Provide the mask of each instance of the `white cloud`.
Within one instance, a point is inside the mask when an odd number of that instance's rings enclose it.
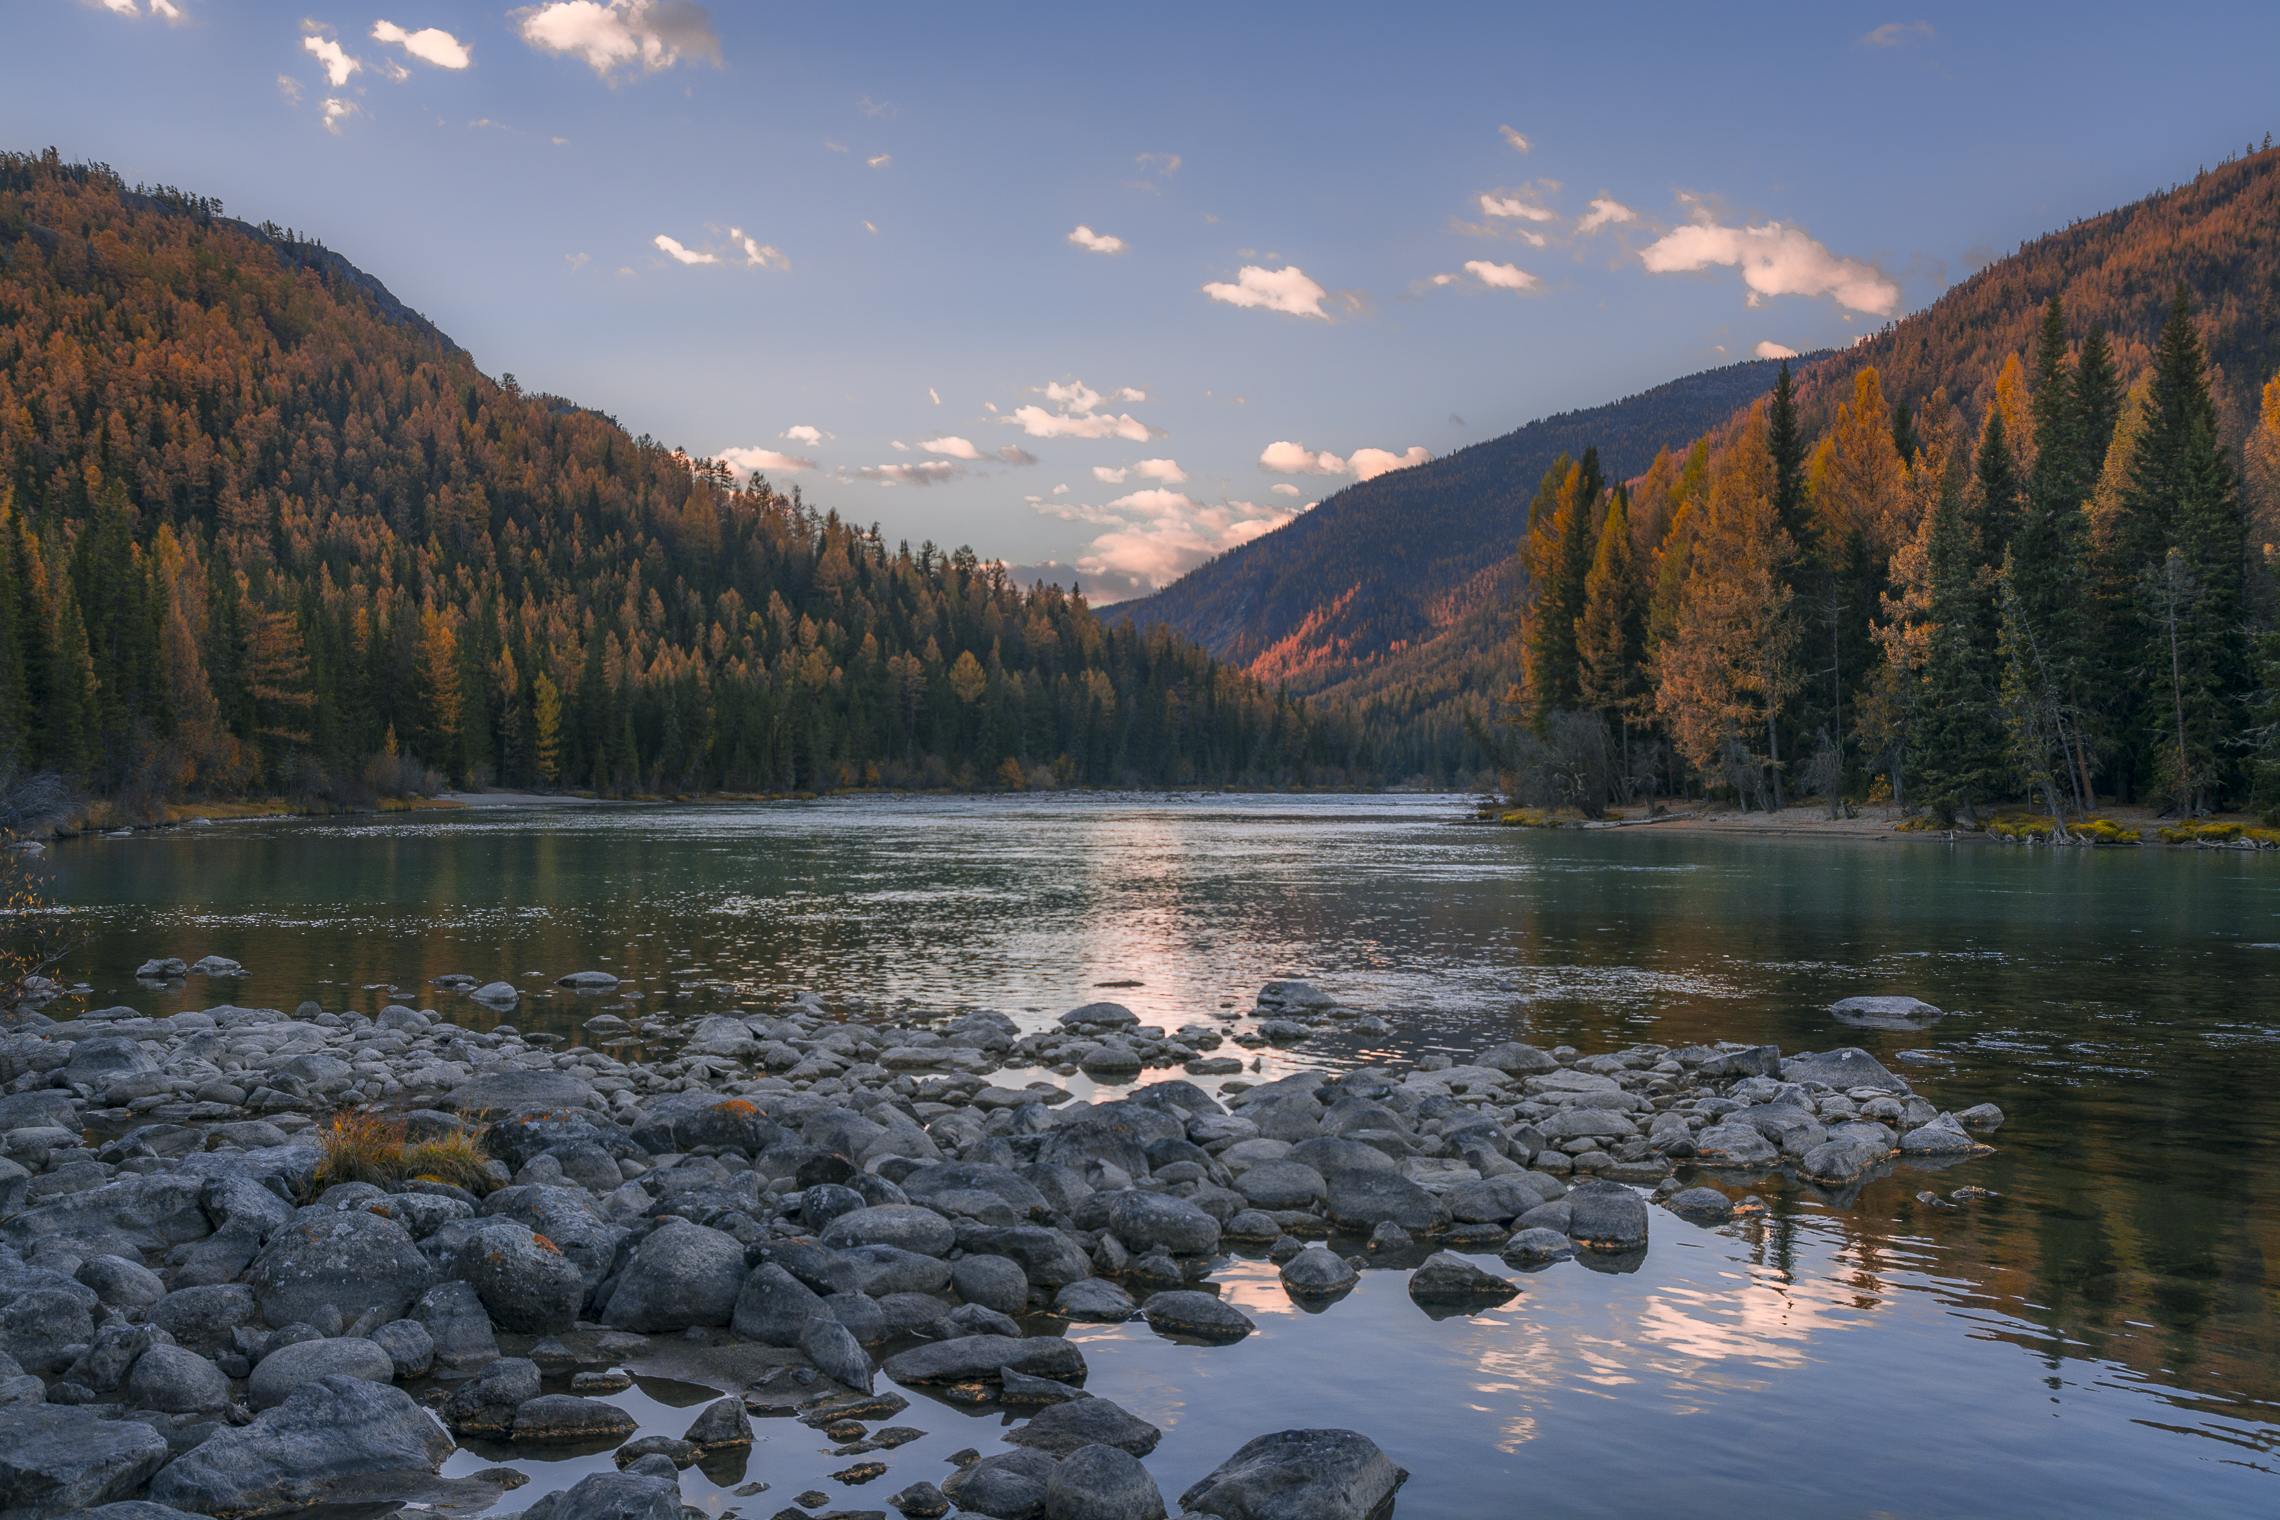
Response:
[[[1235,500],[1208,506],[1178,491],[1157,488],[1133,492],[1099,507],[1070,508],[1041,502],[1037,510],[1068,520],[1092,522],[1108,530],[1095,537],[1076,566],[1087,575],[1119,578],[1143,587],[1162,587],[1202,562],[1255,539],[1295,518],[1301,509]]]
[[[737,447],[720,450],[717,457],[741,472],[786,474],[815,471],[820,467],[813,459],[760,448]]]
[[[325,71],[329,83],[337,88],[345,84],[351,75],[364,69],[362,62],[347,53],[337,41],[330,38],[312,35],[303,37],[303,48],[316,58]]]
[[[1348,457],[1348,464],[1358,481],[1366,481],[1392,471],[1414,467],[1430,461],[1433,456],[1421,446],[1413,446],[1403,454],[1372,448],[1357,449]]]
[[[140,13],[135,0],[98,0],[102,7],[117,14],[139,17]]]
[[[835,439],[835,435],[810,425],[801,424],[786,429],[779,436],[785,439],[813,446],[829,439]]]
[[[934,405],[939,406],[943,403],[938,392],[934,387],[930,386],[928,390],[929,397]]]
[[[1272,271],[1260,266],[1248,265],[1240,269],[1236,283],[1212,282],[1201,287],[1211,299],[1239,307],[1265,309],[1298,316],[1329,320],[1320,303],[1330,294],[1295,265]]]
[[[1446,286],[1456,282],[1459,276],[1453,273],[1436,273],[1430,277],[1429,283],[1436,286]]]
[[[300,82],[285,74],[279,74],[276,79],[281,96],[290,107],[299,104],[303,88]]]
[[[521,37],[533,48],[553,54],[578,56],[600,77],[609,78],[622,66],[637,65],[644,74],[671,68],[685,55],[720,62],[719,46],[704,8],[687,0],[558,0],[516,12]]]
[[[998,419],[1004,424],[1020,426],[1028,436],[1047,438],[1105,439],[1111,437],[1144,443],[1153,434],[1147,426],[1128,414],[1104,414],[1097,411],[1104,400],[1145,401],[1145,393],[1131,387],[1119,388],[1110,398],[1079,381],[1049,383],[1038,392],[1060,408],[1057,413],[1029,403]]]
[[[947,435],[921,441],[919,447],[926,451],[966,461],[980,461],[985,457],[979,448],[970,441],[962,437]]]
[[[1277,482],[1269,488],[1271,493],[1293,498],[1303,494],[1299,487],[1286,482]]]
[[[1093,466],[1091,472],[1096,479],[1106,484],[1123,484],[1128,477],[1130,471],[1121,467]]]
[[[1859,45],[1882,48],[1901,47],[1917,41],[1933,40],[1936,34],[1930,22],[1919,20],[1907,23],[1891,22],[1877,26],[1859,39]]]
[[[1063,483],[1055,486],[1051,493],[1056,496],[1068,494],[1071,489],[1067,484]]]
[[[1501,136],[1517,151],[1526,155],[1531,149],[1531,141],[1509,125],[1502,125],[1499,129]]]
[[[1179,154],[1142,153],[1136,156],[1136,162],[1143,172],[1156,174],[1161,177],[1169,177],[1177,172],[1183,161]]]
[[[655,246],[683,265],[703,265],[719,263],[718,255],[688,248],[670,236],[659,233],[653,240]]]
[[[744,250],[747,266],[781,269],[789,269],[788,259],[774,245],[762,245],[738,228],[732,227],[729,234],[731,239]]]
[[[360,107],[353,102],[337,98],[327,97],[322,104],[323,121],[327,130],[337,135],[340,129],[339,124],[342,120],[362,114]]]
[[[884,153],[869,157],[866,161],[868,166],[874,168],[882,168],[891,164],[892,160],[891,154]]]
[[[1612,223],[1629,222],[1635,220],[1635,213],[1629,208],[1605,196],[1591,200],[1589,213],[1578,221],[1576,230],[1580,234],[1588,234]]]
[[[1429,461],[1433,456],[1421,446],[1413,446],[1402,455],[1375,448],[1356,449],[1347,459],[1328,452],[1315,452],[1296,442],[1278,441],[1264,449],[1259,458],[1260,468],[1271,473],[1334,475],[1352,474],[1359,480],[1368,480],[1393,470],[1411,467]],[[1294,488],[1289,494],[1298,494]]]
[[[141,13],[135,0],[89,0],[89,2],[115,14],[139,18]],[[186,19],[184,12],[169,0],[151,0],[150,15],[173,22]]]
[[[899,440],[891,440],[890,447],[897,452],[904,453],[910,452],[910,446]]]
[[[963,464],[948,460],[934,460],[910,464],[894,464],[859,468],[852,471],[841,470],[841,478],[872,481],[884,486],[905,485],[923,486],[943,483],[963,476],[966,472]]]
[[[1642,251],[1642,261],[1651,273],[1700,271],[1712,265],[1739,266],[1753,298],[1784,295],[1831,295],[1841,306],[1877,315],[1890,315],[1897,308],[1901,292],[1895,281],[1867,263],[1839,256],[1800,229],[1773,222],[1757,227],[1726,227],[1706,220],[1671,231]]]
[[[1525,291],[1537,288],[1541,282],[1539,278],[1508,263],[1499,264],[1483,260],[1466,261],[1463,268],[1491,288]]]
[[[437,28],[427,28],[414,32],[386,20],[377,20],[370,34],[375,41],[402,46],[410,57],[447,70],[462,70],[470,66],[471,58],[468,47],[450,33]]]
[[[1762,340],[1755,345],[1754,353],[1761,359],[1791,359],[1798,357],[1798,351],[1769,340]]]
[[[1169,485],[1179,485],[1188,479],[1187,473],[1173,460],[1160,458],[1139,460],[1132,468],[1134,473],[1143,478],[1157,480]]]
[[[994,452],[995,457],[1006,464],[1017,467],[1033,466],[1039,462],[1038,458],[1019,446],[1011,443],[998,447]]]
[[[1483,193],[1478,197],[1484,213],[1491,218],[1522,219],[1537,222],[1550,222],[1558,219],[1557,212],[1514,196],[1503,196],[1492,193]]]
[[[151,14],[170,21],[185,20],[185,13],[169,0],[151,0]]]
[[[1088,225],[1079,224],[1067,237],[1067,241],[1073,245],[1096,253],[1113,254],[1124,251],[1128,246],[1124,240],[1115,236],[1095,233]]]

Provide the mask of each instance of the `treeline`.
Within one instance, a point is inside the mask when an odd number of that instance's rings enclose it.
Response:
[[[2280,377],[2263,389],[2261,414],[2238,451],[2226,446],[2188,291],[2178,287],[2145,373],[2126,388],[2101,325],[2074,334],[2057,295],[2044,302],[2032,353],[2009,355],[1976,422],[1938,388],[1912,407],[1888,402],[1877,369],[1862,366],[1824,434],[1807,437],[1786,367],[1772,397],[1682,455],[1664,454],[1633,488],[1603,482],[1593,452],[1546,473],[1532,505],[1521,630],[1523,677],[1506,696],[1522,734],[1504,756],[1524,799],[1596,809],[1641,796],[1710,788],[1762,808],[1802,795],[1888,798],[1952,822],[2025,798],[2063,823],[2086,819],[2102,799],[2153,803],[2188,815],[2224,807],[2280,808],[2280,630],[2275,630],[2272,542],[2280,509]]]
[[[770,487],[624,432],[604,416],[491,379],[381,287],[317,246],[221,220],[218,205],[174,191],[128,192],[104,166],[66,164],[47,156],[0,155],[0,763],[128,797],[357,794],[448,782],[608,791],[815,790],[844,785],[1290,784],[1352,780],[1354,752],[1304,707],[1167,633],[1106,627],[1078,597],[1048,586],[1021,589],[969,552],[898,546]]]

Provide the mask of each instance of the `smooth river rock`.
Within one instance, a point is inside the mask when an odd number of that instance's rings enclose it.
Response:
[[[455,1446],[451,1439],[409,1395],[398,1389],[344,1375],[301,1385],[283,1404],[259,1414],[243,1427],[225,1430],[170,1463],[152,1482],[148,1495],[153,1501],[216,1517],[254,1516],[324,1503],[336,1490],[351,1489],[363,1503],[386,1498],[392,1479],[410,1485],[429,1479]]]
[[[1373,1520],[1389,1503],[1408,1475],[1366,1437],[1350,1430],[1302,1429],[1276,1432],[1253,1439],[1179,1497],[1182,1511],[1210,1514],[1222,1520]]]

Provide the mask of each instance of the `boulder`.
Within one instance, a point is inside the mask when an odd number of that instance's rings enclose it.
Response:
[[[602,1318],[611,1327],[647,1333],[676,1331],[695,1326],[727,1326],[731,1321],[745,1276],[744,1247],[735,1237],[684,1220],[662,1226],[642,1241],[619,1279]]]
[[[58,1371],[69,1365],[94,1338],[94,1323],[86,1300],[95,1295],[67,1279],[59,1279],[61,1286],[43,1286],[21,1289],[11,1283],[11,1295],[0,1307],[0,1354],[13,1359],[27,1373]]]
[[[604,1218],[599,1201],[582,1187],[525,1183],[500,1189],[483,1200],[481,1213],[485,1216],[512,1219],[549,1240],[578,1266],[590,1294],[615,1267],[619,1245],[630,1231]]]
[[[594,1094],[589,1083],[568,1073],[510,1067],[487,1070],[448,1092],[440,1107],[473,1119],[496,1119],[536,1109],[573,1109],[590,1107]]]
[[[441,1418],[452,1431],[465,1435],[504,1437],[512,1428],[515,1408],[540,1394],[540,1372],[535,1362],[524,1358],[498,1358],[484,1365],[476,1375],[453,1389],[441,1406]]]
[[[1213,1515],[1222,1520],[1369,1520],[1390,1509],[1393,1497],[1408,1475],[1367,1438],[1349,1430],[1284,1430],[1254,1439],[1180,1496],[1181,1510]]]
[[[1938,1117],[1901,1136],[1898,1149],[1903,1156],[1927,1156],[1968,1154],[1988,1148],[1965,1131],[1952,1114],[1941,1113]]]
[[[263,1357],[247,1380],[247,1404],[257,1412],[282,1404],[298,1387],[325,1377],[344,1376],[382,1384],[393,1383],[396,1373],[394,1359],[375,1341],[354,1338],[312,1339],[284,1346]]]
[[[1832,1138],[1808,1150],[1799,1159],[1799,1169],[1808,1179],[1827,1185],[1840,1187],[1852,1183],[1889,1157],[1891,1147],[1872,1140],[1856,1138]]]
[[[1807,1052],[1782,1060],[1778,1074],[1783,1081],[1794,1083],[1818,1082],[1842,1092],[1857,1088],[1871,1088],[1902,1095],[1911,1092],[1907,1082],[1886,1070],[1870,1053],[1856,1047],[1842,1047],[1818,1054]]]
[[[1035,1377],[1010,1369],[1001,1369],[1000,1402],[1010,1407],[1044,1407],[1092,1397],[1079,1388],[1050,1379]]]
[[[809,1318],[828,1313],[821,1297],[780,1265],[770,1262],[752,1269],[740,1287],[729,1322],[735,1334],[770,1346],[785,1347],[797,1346]]]
[[[756,1157],[783,1137],[783,1132],[753,1101],[709,1092],[689,1092],[652,1099],[640,1112],[631,1134],[632,1144],[649,1153],[686,1152],[698,1146],[730,1146]]]
[[[1163,1520],[1166,1512],[1160,1489],[1136,1457],[1114,1445],[1105,1443],[1082,1446],[1063,1457],[1046,1482],[1044,1520]]]
[[[168,1465],[151,1484],[149,1496],[155,1502],[214,1516],[246,1516],[321,1504],[336,1490],[352,1485],[360,1503],[385,1498],[390,1480],[425,1482],[454,1448],[452,1440],[411,1397],[398,1389],[349,1376],[333,1376],[302,1385],[284,1403],[255,1416],[246,1426],[221,1431]]]
[[[1664,1201],[1664,1207],[1680,1217],[1697,1224],[1710,1225],[1725,1223],[1732,1215],[1732,1202],[1725,1194],[1709,1187],[1694,1187],[1675,1193]],[[1812,1157],[1807,1157],[1807,1168],[1809,1176]]]
[[[1299,1251],[1281,1266],[1280,1277],[1286,1291],[1295,1298],[1327,1299],[1350,1291],[1359,1282],[1359,1275],[1352,1265],[1329,1249],[1307,1248]]]
[[[593,1473],[565,1490],[542,1497],[523,1512],[523,1520],[683,1520],[682,1498],[677,1481],[655,1476],[625,1472]]]
[[[1125,1189],[1112,1195],[1108,1210],[1108,1228],[1127,1248],[1141,1253],[1158,1248],[1180,1255],[1210,1255],[1219,1248],[1219,1223],[1192,1202],[1164,1194]]]
[[[882,1244],[924,1255],[943,1258],[957,1244],[955,1227],[940,1212],[916,1205],[889,1205],[857,1208],[832,1220],[820,1237],[824,1246],[841,1249],[863,1245]]]
[[[1068,1028],[1092,1031],[1109,1030],[1127,1030],[1139,1025],[1138,1015],[1123,1005],[1111,1002],[1094,1002],[1071,1010],[1060,1017],[1059,1023]]]
[[[313,1322],[328,1304],[351,1322],[376,1309],[381,1321],[397,1319],[436,1281],[436,1271],[402,1226],[382,1216],[351,1209],[297,1223],[276,1233],[254,1261],[246,1277],[264,1316],[272,1326],[299,1321]]]
[[[1328,1184],[1322,1173],[1302,1163],[1279,1159],[1250,1166],[1235,1180],[1235,1187],[1249,1203],[1263,1210],[1304,1209],[1325,1196]]]
[[[1449,1225],[1449,1213],[1443,1204],[1420,1185],[1394,1172],[1349,1167],[1332,1173],[1328,1178],[1326,1207],[1330,1218],[1345,1229],[1364,1230],[1389,1222],[1410,1233],[1439,1233]]]
[[[1064,1458],[1081,1447],[1097,1444],[1115,1447],[1136,1457],[1146,1457],[1161,1440],[1161,1431],[1106,1398],[1079,1396],[1047,1406],[1026,1423],[1006,1433],[1004,1441]]]
[[[620,980],[614,974],[591,970],[570,973],[557,979],[555,985],[579,992],[598,993],[613,991],[620,985]]]
[[[1578,1138],[1627,1138],[1639,1134],[1637,1125],[1624,1115],[1613,1110],[1591,1107],[1576,1106],[1561,1109],[1535,1126],[1545,1139],[1555,1143]]]
[[[1328,1179],[1338,1171],[1350,1169],[1391,1172],[1398,1171],[1398,1163],[1382,1150],[1358,1140],[1337,1136],[1318,1136],[1296,1142],[1283,1159],[1310,1167]]]
[[[146,1321],[167,1331],[175,1341],[186,1346],[219,1348],[229,1343],[233,1329],[253,1323],[260,1315],[253,1290],[241,1283],[176,1289],[146,1311]]]
[[[1558,1069],[1558,1061],[1547,1052],[1522,1043],[1506,1042],[1485,1049],[1474,1057],[1471,1064],[1517,1076],[1544,1074]]]
[[[1944,1016],[1943,1010],[1910,996],[1857,996],[1843,999],[1831,1005],[1830,1012],[1839,1022],[1862,1027],[1896,1030],[1913,1030],[1922,1028]]]
[[[1104,1278],[1090,1278],[1067,1283],[1059,1289],[1054,1298],[1054,1313],[1061,1317],[1080,1322],[1117,1323],[1129,1320],[1138,1308],[1136,1302],[1124,1288]]]
[[[917,1346],[889,1358],[881,1369],[896,1383],[917,1387],[973,1382],[1001,1382],[1001,1370],[1008,1367],[1035,1377],[1081,1383],[1086,1375],[1085,1359],[1076,1344],[1057,1336],[1008,1337],[993,1335],[974,1335]]]
[[[874,1366],[855,1335],[835,1318],[825,1315],[811,1316],[802,1330],[799,1347],[819,1372],[845,1387],[864,1393],[872,1392],[874,1384]]]
[[[493,981],[476,988],[468,994],[473,1000],[494,1008],[510,1008],[519,1001],[519,991],[513,984],[503,981]]]
[[[1411,1274],[1407,1292],[1415,1302],[1432,1305],[1457,1304],[1472,1306],[1490,1306],[1505,1302],[1518,1294],[1519,1288],[1507,1280],[1485,1271],[1459,1255],[1447,1251],[1434,1253]]]
[[[1773,1077],[1781,1074],[1782,1060],[1778,1046],[1766,1045],[1723,1052],[1709,1057],[1697,1067],[1697,1075],[1710,1080],[1722,1080],[1760,1076]]]
[[[496,1359],[500,1353],[489,1315],[473,1285],[461,1280],[436,1285],[416,1302],[409,1314],[429,1335],[436,1366],[449,1371],[464,1371]]]
[[[1049,1482],[1059,1463],[1043,1452],[1022,1449],[981,1459],[946,1479],[942,1489],[963,1513],[994,1517],[998,1520],[1037,1520],[1044,1516]]]
[[[683,1440],[702,1451],[752,1446],[754,1438],[753,1427],[741,1401],[734,1397],[726,1397],[707,1405],[685,1433]]]
[[[515,1220],[498,1218],[486,1222],[461,1244],[453,1265],[457,1277],[473,1287],[490,1319],[507,1332],[536,1335],[556,1334],[572,1329],[588,1293],[582,1271],[554,1243]]]
[[[14,1520],[50,1520],[119,1499],[137,1490],[168,1460],[168,1440],[151,1427],[136,1421],[103,1419],[92,1409],[33,1403],[0,1406],[0,1512]]]
[[[1780,1155],[1777,1146],[1748,1124],[1722,1122],[1703,1129],[1695,1138],[1696,1158],[1700,1164],[1715,1167],[1760,1167],[1773,1165]]]
[[[1530,1268],[1572,1258],[1575,1254],[1574,1244],[1562,1230],[1548,1227],[1530,1227],[1518,1231],[1505,1242],[1501,1254],[1506,1264],[1518,1268]]]
[[[433,1368],[435,1361],[434,1341],[426,1327],[414,1318],[385,1323],[371,1331],[370,1340],[388,1354],[398,1378],[423,1376]]]
[[[1030,1288],[1027,1276],[1019,1264],[1005,1257],[987,1253],[979,1253],[963,1257],[952,1265],[952,1284],[961,1299],[968,1303],[979,1304],[1009,1315],[1020,1313],[1026,1307]]]
[[[1622,1252],[1638,1249],[1647,1243],[1648,1217],[1645,1199],[1635,1190],[1615,1181],[1593,1180],[1582,1183],[1568,1193],[1569,1219],[1567,1233],[1580,1247],[1605,1252]]]
[[[1176,1290],[1152,1294],[1142,1306],[1142,1317],[1160,1334],[1185,1336],[1217,1344],[1228,1344],[1246,1337],[1256,1327],[1248,1317],[1215,1295],[1195,1290]]]
[[[1957,1122],[1967,1130],[1979,1133],[1991,1133],[2005,1123],[2005,1115],[1999,1107],[1992,1103],[1983,1103],[1962,1111],[1954,1116]]]
[[[633,1415],[606,1401],[558,1393],[529,1399],[515,1408],[510,1436],[519,1445],[567,1444],[612,1441],[631,1435],[639,1426]]]
[[[1454,1220],[1464,1223],[1501,1223],[1515,1218],[1545,1201],[1539,1188],[1523,1174],[1508,1173],[1459,1184],[1444,1194],[1442,1200]]]
[[[183,1347],[157,1344],[138,1357],[120,1389],[122,1402],[134,1408],[178,1415],[215,1413],[227,1408],[231,1402],[229,1380],[215,1363]]]
[[[913,1203],[924,1203],[939,1194],[953,1192],[980,1192],[992,1194],[1003,1200],[1017,1216],[1041,1220],[1049,1218],[1056,1207],[1030,1179],[1008,1168],[982,1163],[950,1162],[921,1167],[903,1178],[900,1185]]]

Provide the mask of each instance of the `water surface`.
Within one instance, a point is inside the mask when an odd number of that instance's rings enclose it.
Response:
[[[2280,1248],[2280,860],[2249,854],[2019,850],[1972,844],[1460,827],[1461,798],[1060,797],[860,799],[739,807],[591,807],[241,824],[67,843],[51,855],[60,894],[88,907],[94,938],[76,962],[98,1002],[167,1012],[221,1002],[373,1008],[404,1000],[481,1027],[499,1018],[427,984],[454,971],[529,988],[513,1022],[568,1035],[597,1002],[547,991],[555,975],[595,966],[629,979],[633,1008],[755,1006],[775,990],[811,987],[832,1000],[1000,1007],[1028,1027],[1103,995],[1170,1026],[1249,1004],[1263,980],[1302,974],[1390,1017],[1393,1035],[1269,1054],[1265,1070],[1465,1053],[1505,1037],[1594,1049],[1719,1038],[1868,1048],[1948,1109],[1993,1100],[2010,1114],[1995,1155],[1933,1174],[1903,1168],[1840,1208],[1770,1180],[1764,1223],[1713,1233],[1657,1212],[1645,1267],[1614,1276],[1569,1263],[1525,1276],[1522,1296],[1495,1313],[1434,1322],[1386,1271],[1322,1315],[1293,1310],[1264,1265],[1236,1264],[1220,1280],[1261,1331],[1230,1349],[1173,1346],[1139,1326],[1080,1327],[1099,1392],[1167,1430],[1148,1466],[1171,1497],[1255,1433],[1291,1425],[1338,1424],[1366,1431],[1414,1474],[1398,1506],[1404,1520],[1504,1512],[1826,1516],[2280,1512],[2280,1304],[2271,1269]],[[770,1491],[740,1500],[692,1468],[690,1502],[766,1516],[812,1485],[842,1508],[871,1508],[966,1444],[994,1451],[997,1421],[919,1399],[898,1421],[930,1430],[867,1489],[841,1488],[814,1431],[769,1421],[749,1466]],[[1824,1011],[1838,996],[1904,991],[1956,1012],[1921,1033],[1844,1028]],[[245,981],[145,988],[129,975],[146,955],[241,959]],[[608,1460],[517,1461],[538,1480],[510,1508]],[[2000,1198],[1934,1211],[1914,1197],[1971,1183]],[[693,1413],[658,1404],[654,1427],[676,1435]]]

